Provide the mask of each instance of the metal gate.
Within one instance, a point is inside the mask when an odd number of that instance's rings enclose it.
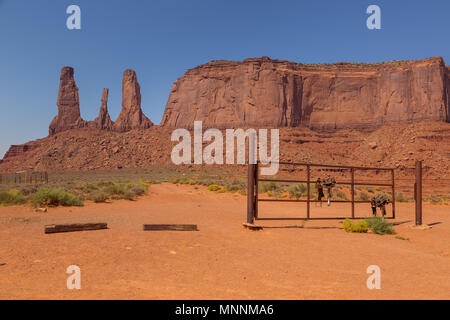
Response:
[[[395,219],[395,177],[393,168],[360,167],[356,166],[348,166],[321,164],[279,162],[280,165],[289,165],[306,167],[306,180],[270,179],[262,179],[259,175],[259,163],[255,164],[249,164],[248,168],[247,219],[247,224],[253,224],[254,220],[332,220],[330,219],[342,220],[347,218],[356,219],[365,219],[360,217],[355,217],[355,203],[370,203],[370,201],[355,200],[355,186],[378,186],[389,187],[392,191],[392,211],[391,215],[384,218],[389,219]],[[336,181],[336,184],[351,186],[351,200],[333,200],[333,202],[344,203],[351,203],[351,215],[347,217],[312,217],[310,207],[311,203],[320,202],[311,198],[310,184],[315,182],[311,180],[311,167],[329,168],[350,170],[351,176],[351,181]],[[307,190],[306,199],[301,199],[295,200],[291,199],[287,200],[277,199],[260,199],[258,189],[259,182],[274,182],[297,183],[306,183]],[[258,202],[301,202],[306,203],[306,217],[278,218],[260,218],[258,215]],[[391,183],[380,183],[360,182],[355,178],[356,172],[361,171],[369,171],[367,170],[384,171],[390,172],[391,179]]]

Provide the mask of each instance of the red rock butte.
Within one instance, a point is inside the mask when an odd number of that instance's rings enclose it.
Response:
[[[162,120],[161,126],[192,128],[194,120],[202,120],[204,126],[220,128],[246,126],[289,127],[304,126],[314,129],[362,128],[392,123],[419,121],[423,120],[450,121],[450,68],[445,65],[443,58],[437,57],[414,61],[400,61],[370,64],[346,63],[308,65],[263,57],[248,59],[242,62],[214,61],[188,71],[173,84]]]
[[[133,70],[126,70],[123,75],[122,104],[122,110],[116,122],[112,122],[107,108],[109,89],[104,87],[101,100],[101,105],[98,117],[93,121],[87,122],[81,118],[78,91],[74,77],[74,69],[71,67],[64,67],[61,72],[59,92],[57,101],[58,113],[49,126],[49,135],[53,135],[63,131],[79,128],[87,127],[113,131],[124,132],[136,129],[146,129],[154,125],[143,113],[141,107],[141,99],[140,88],[136,74]]]

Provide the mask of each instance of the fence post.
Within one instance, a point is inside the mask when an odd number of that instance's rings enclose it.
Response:
[[[392,188],[392,214],[394,220],[396,216],[396,210],[395,189],[395,180],[394,169],[391,170]]]
[[[307,218],[309,221],[310,217],[310,180],[311,176],[310,167],[309,165],[306,166],[307,172]]]
[[[356,218],[355,217],[355,181],[354,168],[351,168],[351,209],[352,219]]]
[[[254,199],[254,218],[257,219],[258,217],[258,187],[259,183],[258,182],[259,168],[258,161],[255,165],[255,172],[254,170],[255,175],[254,188],[255,188],[254,193],[255,194]]]
[[[248,182],[247,203],[247,223],[249,224],[253,224],[254,220],[254,216],[255,198],[254,199],[255,191],[255,171],[256,165],[254,164],[250,164],[249,162],[248,169]]]
[[[416,178],[415,187],[415,222],[417,226],[423,225],[422,224],[422,161],[417,160],[415,166],[415,180]]]

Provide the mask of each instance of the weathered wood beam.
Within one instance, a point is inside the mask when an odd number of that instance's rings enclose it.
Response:
[[[45,228],[45,234],[59,233],[70,232],[87,231],[100,230],[107,229],[107,223],[87,223],[83,224],[75,224],[53,225],[46,225]]]
[[[147,224],[143,225],[143,230],[146,231],[198,231],[198,229],[197,225],[185,224]]]

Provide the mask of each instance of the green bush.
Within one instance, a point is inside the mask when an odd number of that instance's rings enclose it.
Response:
[[[299,200],[305,193],[306,195],[307,188],[306,184],[293,184],[295,185],[291,185],[288,190],[289,192],[289,196],[292,198],[296,198],[296,200]]]
[[[354,223],[349,219],[345,219],[343,222],[343,226],[345,231],[347,232],[360,233],[367,233],[369,228],[367,222],[362,220],[363,221],[358,221],[355,223]]]
[[[101,180],[97,183],[97,186],[101,188],[114,185],[115,183],[111,181],[107,181]]]
[[[118,196],[122,196],[125,194],[126,190],[126,185],[122,184],[115,183],[109,184],[102,190],[109,195]]]
[[[365,220],[367,222],[369,229],[373,231],[374,233],[382,235],[385,234],[395,234],[395,232],[392,224],[386,222],[383,218],[377,217],[373,217]]]
[[[36,206],[49,206],[53,207],[58,206],[83,206],[83,201],[74,195],[69,193],[62,189],[58,189],[47,187],[43,187],[38,190],[32,197],[33,204]]]
[[[265,193],[269,191],[274,191],[278,189],[280,189],[279,188],[276,182],[264,182],[259,185],[259,192],[261,193]]]
[[[222,188],[218,190],[217,189],[217,193],[223,193],[227,192],[227,189],[223,188]]]
[[[6,192],[7,191],[0,192],[0,204],[3,205],[15,205],[24,204],[26,201],[25,197],[22,192],[16,189],[10,189],[10,190]]]
[[[128,185],[128,191],[129,191],[135,195],[137,196],[141,196],[147,193],[148,187],[145,186],[140,184],[134,184],[132,185]]]
[[[96,203],[102,203],[106,202],[107,199],[108,201],[108,197],[105,192],[101,191],[97,191],[91,195],[91,200],[92,200]]]
[[[247,186],[248,185],[244,182],[237,180],[233,180],[233,182],[232,183],[227,185],[227,190],[230,192],[235,192],[243,190],[246,190]]]
[[[218,185],[214,184],[210,185],[208,187],[209,192],[210,191],[219,191],[217,190],[221,189]]]

